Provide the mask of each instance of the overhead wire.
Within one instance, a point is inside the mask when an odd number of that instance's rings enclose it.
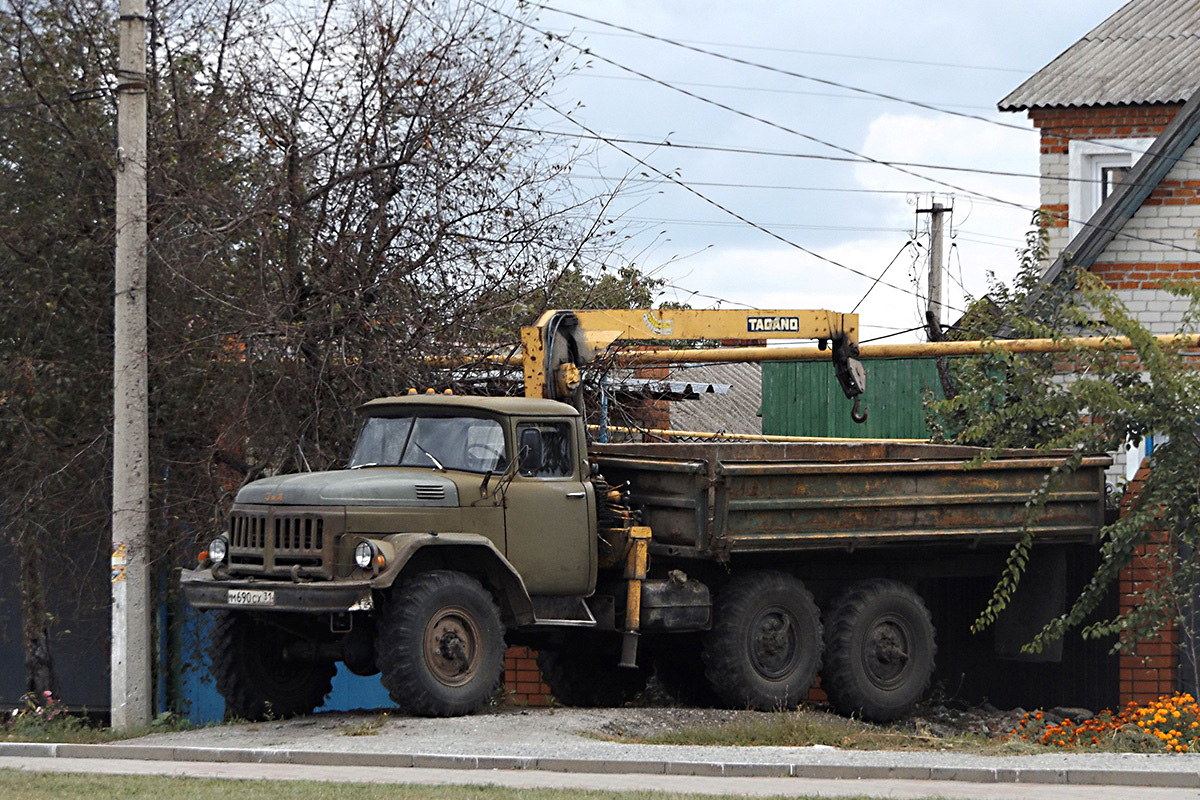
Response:
[[[774,87],[703,83],[691,81],[671,81],[677,85],[704,88],[723,89],[798,96],[821,97],[837,99],[872,100],[890,102],[887,98],[866,97],[861,94],[844,94],[775,88]],[[583,78],[595,80],[634,81],[639,79],[615,75],[607,75],[590,72],[577,72],[570,75],[571,78]],[[965,108],[977,110],[990,110],[990,108],[974,105],[946,103],[938,103],[938,108]]]
[[[734,114],[760,123],[803,139],[849,155],[870,163],[887,167],[901,173],[970,195],[984,198],[1033,213],[1037,210],[1020,203],[973,190],[926,175],[914,172],[896,163],[877,159],[849,148],[814,136],[679,87],[566,40],[561,40],[563,44],[655,84]],[[1186,247],[1170,242],[1138,236],[1119,229],[1106,229],[1118,237],[1161,245],[1166,248],[1191,253],[1197,252],[1197,248]],[[543,34],[547,32],[526,21],[491,6],[484,0],[473,0],[476,4],[512,22]],[[1055,218],[1064,219],[1088,227],[1100,227],[1088,220],[1078,220],[1054,213]],[[565,114],[571,122],[580,123]],[[534,4],[554,11],[551,7]],[[599,135],[594,131],[587,129],[593,135]],[[651,38],[662,38],[647,34]]]
[[[855,313],[871,292],[882,280],[886,274],[904,252],[907,249],[915,243],[910,238],[897,252],[896,254],[878,276],[874,280],[851,310],[851,313]]]
[[[789,239],[731,209],[693,188],[678,178],[663,171],[626,149],[607,139],[584,123],[562,111],[542,96],[535,97],[526,90],[531,99],[535,99],[544,107],[586,132],[662,178],[678,186],[704,202],[788,246],[830,265],[869,279],[875,279],[872,275],[837,261]],[[506,19],[536,31],[540,30],[524,21],[489,6],[482,0],[475,0],[476,4]],[[912,290],[877,279],[879,283],[906,294],[913,294]],[[498,70],[498,74],[513,83],[520,86],[503,72]],[[964,310],[955,308],[960,312]]]
[[[1063,176],[1046,176],[1034,173],[925,163],[874,159],[865,156],[853,157],[814,153],[806,153],[699,143],[683,143],[666,139],[654,139],[613,136],[600,137],[573,131],[563,131],[523,126],[504,126],[511,130],[528,133],[600,141],[613,141],[619,143],[723,153],[745,154],[759,156],[858,164],[872,164],[889,167],[907,167],[1003,177],[1013,177],[1064,183],[1100,184],[1100,179]],[[986,195],[976,199],[989,200],[998,205],[1012,206],[1014,201],[994,200]],[[919,179],[937,182],[934,178],[916,175]],[[967,190],[961,190],[970,194],[978,194]]]
[[[609,146],[710,205],[751,227],[790,247],[831,265],[868,279],[875,279],[872,275],[828,257],[789,239],[729,208],[700,192],[678,178],[663,171],[619,145],[609,142]],[[538,98],[539,102],[550,110],[595,136],[603,137],[585,124],[567,114],[548,102],[545,98]],[[906,294],[913,294],[912,290],[879,279],[879,283]],[[953,309],[959,312],[963,309]]]
[[[1017,74],[1029,74],[1030,70],[1022,68],[967,64],[950,62],[938,62],[858,54],[776,47],[724,42],[678,40],[687,44],[712,46],[803,55],[814,55],[818,56],[914,65],[986,71],[1009,72]],[[642,38],[640,33],[625,34],[602,31],[584,31],[574,30],[566,33],[575,32],[580,34],[630,38]]]
[[[1033,128],[967,113],[845,83],[815,76],[707,49],[699,46],[575,12],[561,9],[541,3],[531,2],[530,6],[612,28],[626,33],[711,57],[785,76],[812,82],[919,108],[981,122],[999,127],[1029,132],[1037,132]],[[1140,150],[1120,145],[1113,145],[1117,149],[1140,154]],[[607,59],[597,55],[602,60],[611,64]],[[590,54],[596,55],[586,48],[582,48]],[[542,33],[554,35],[546,30]]]

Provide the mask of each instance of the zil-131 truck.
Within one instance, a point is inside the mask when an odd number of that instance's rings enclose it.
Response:
[[[527,398],[415,394],[373,400],[362,406],[359,437],[345,469],[270,477],[243,486],[228,514],[228,525],[180,580],[186,597],[197,608],[218,610],[211,652],[216,683],[231,713],[248,720],[308,713],[324,702],[338,661],[358,675],[379,674],[392,699],[408,714],[431,716],[467,715],[498,693],[508,644],[535,647],[544,678],[559,703],[586,706],[621,704],[643,689],[653,669],[734,708],[794,709],[818,678],[831,703],[843,713],[881,722],[902,716],[924,695],[933,673],[937,642],[929,610],[912,583],[976,565],[981,578],[994,580],[1004,552],[1027,531],[1038,545],[1094,541],[1103,520],[1107,457],[1091,457],[1054,488],[1030,522],[1026,500],[1067,453],[1004,451],[978,466],[973,448],[905,442],[593,443],[578,407],[580,366],[615,341],[728,340],[733,329],[747,338],[816,338],[829,350],[843,390],[857,401],[865,382],[857,352],[857,317],[826,312],[550,312],[522,333]]]

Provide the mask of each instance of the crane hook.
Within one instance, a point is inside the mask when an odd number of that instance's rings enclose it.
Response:
[[[864,423],[867,419],[867,411],[865,410],[860,411],[860,406],[861,396],[857,394],[854,398],[851,414],[851,417],[854,422],[860,424]]]

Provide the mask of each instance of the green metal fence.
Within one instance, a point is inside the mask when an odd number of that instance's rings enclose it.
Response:
[[[926,392],[941,393],[934,359],[872,359],[864,362],[868,375],[865,402],[868,413],[868,420],[860,425],[850,419],[851,402],[845,399],[830,364],[822,361],[804,362],[764,362],[763,367],[762,432],[773,435],[899,438],[928,438],[930,432],[925,420],[922,398]]]

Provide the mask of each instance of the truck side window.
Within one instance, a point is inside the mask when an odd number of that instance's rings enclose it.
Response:
[[[517,430],[518,454],[520,473],[527,477],[570,477],[574,472],[574,465],[571,456],[571,426],[566,423],[520,423]]]

